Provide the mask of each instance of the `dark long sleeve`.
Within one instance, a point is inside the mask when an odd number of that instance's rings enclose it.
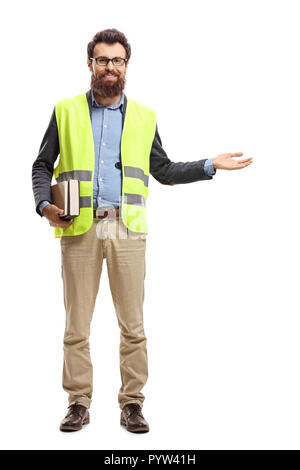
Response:
[[[39,209],[39,205],[41,202],[46,200],[50,202],[52,201],[51,194],[51,183],[53,175],[55,161],[59,153],[59,142],[55,111],[54,109],[49,124],[42,141],[38,155],[32,166],[32,185],[36,208],[36,212],[41,216],[42,216]]]
[[[210,180],[213,176],[208,176],[205,171],[204,166],[207,159],[189,162],[172,162],[168,157],[164,149],[156,125],[156,131],[151,150],[150,157],[150,172],[160,183],[169,185],[189,183],[201,180]],[[51,184],[55,162],[59,154],[59,142],[56,118],[54,108],[49,124],[42,141],[38,155],[32,166],[32,185],[37,213],[42,217],[39,206],[42,201],[47,201],[52,202],[51,195]]]
[[[150,157],[150,172],[153,177],[163,184],[171,185],[196,182],[202,180],[209,180],[213,178],[207,175],[204,170],[204,166],[207,159],[189,162],[172,162],[168,157],[164,149],[163,150],[161,139],[159,135],[157,125],[156,127],[156,131],[152,146]]]

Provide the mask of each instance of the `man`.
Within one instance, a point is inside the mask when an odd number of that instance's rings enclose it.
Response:
[[[172,185],[212,179],[217,169],[234,170],[244,168],[253,162],[251,158],[238,161],[232,157],[239,157],[243,153],[225,153],[214,158],[190,162],[172,162],[166,155],[158,132],[155,111],[124,95],[125,79],[131,53],[131,48],[124,34],[115,29],[107,29],[96,34],[87,49],[87,62],[91,75],[91,88],[87,93],[63,100],[56,104],[37,157],[32,168],[33,189],[37,212],[46,218],[55,229],[55,236],[61,240],[62,274],[66,315],[66,325],[64,337],[63,387],[69,397],[68,411],[60,426],[61,431],[76,431],[89,422],[89,412],[92,396],[92,367],[89,351],[90,324],[98,291],[103,259],[106,258],[110,287],[120,329],[120,369],[122,385],[117,398],[121,409],[121,423],[130,432],[149,432],[149,425],[142,413],[144,398],[142,391],[148,376],[146,340],[143,324],[143,314],[146,236],[147,232],[146,206],[149,173],[163,184]],[[64,222],[61,218],[65,211],[52,203],[50,190],[53,171],[57,182],[72,179],[80,179],[80,216]],[[54,170],[54,163],[60,153],[60,159]]]

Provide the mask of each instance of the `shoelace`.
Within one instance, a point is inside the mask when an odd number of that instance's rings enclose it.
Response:
[[[72,405],[71,404],[68,408],[69,410],[69,414],[79,414],[77,415],[81,416],[82,409],[80,405],[76,403]]]
[[[130,410],[130,415],[140,415],[138,416],[142,417],[141,413],[141,409],[139,404],[133,403],[132,403],[128,405],[128,409]]]

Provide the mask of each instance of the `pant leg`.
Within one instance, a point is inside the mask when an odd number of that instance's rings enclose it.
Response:
[[[103,260],[103,249],[102,242],[96,235],[97,220],[94,220],[91,229],[82,235],[61,237],[62,274],[64,293],[64,301],[66,313],[66,321],[64,337],[63,389],[69,394],[69,405],[78,403],[89,408],[91,403],[93,386],[92,367],[89,344],[90,326],[98,292]]]
[[[120,371],[122,384],[118,396],[119,405],[121,409],[128,403],[137,402],[142,406],[145,398],[141,390],[144,386],[148,377],[148,365],[146,344],[147,340],[145,335],[143,323],[144,283],[146,271],[145,261],[146,235],[142,238],[127,229],[120,218],[107,222],[107,231],[108,237],[105,241],[105,249],[107,261],[107,267],[111,292],[120,329]],[[110,233],[117,234],[110,238]]]

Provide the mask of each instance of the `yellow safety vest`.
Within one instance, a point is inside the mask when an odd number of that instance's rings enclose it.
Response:
[[[55,105],[55,111],[58,130],[60,153],[59,163],[54,170],[54,175],[57,182],[73,179],[78,179],[80,183],[80,215],[74,218],[70,226],[64,228],[55,226],[55,238],[78,235],[85,233],[91,228],[93,220],[93,185],[95,156],[92,126],[86,93],[62,100]],[[153,110],[127,97],[127,103],[121,142],[122,185],[121,214],[123,223],[132,231],[148,233],[146,207],[148,192],[150,157],[151,150],[156,128],[156,115]]]

